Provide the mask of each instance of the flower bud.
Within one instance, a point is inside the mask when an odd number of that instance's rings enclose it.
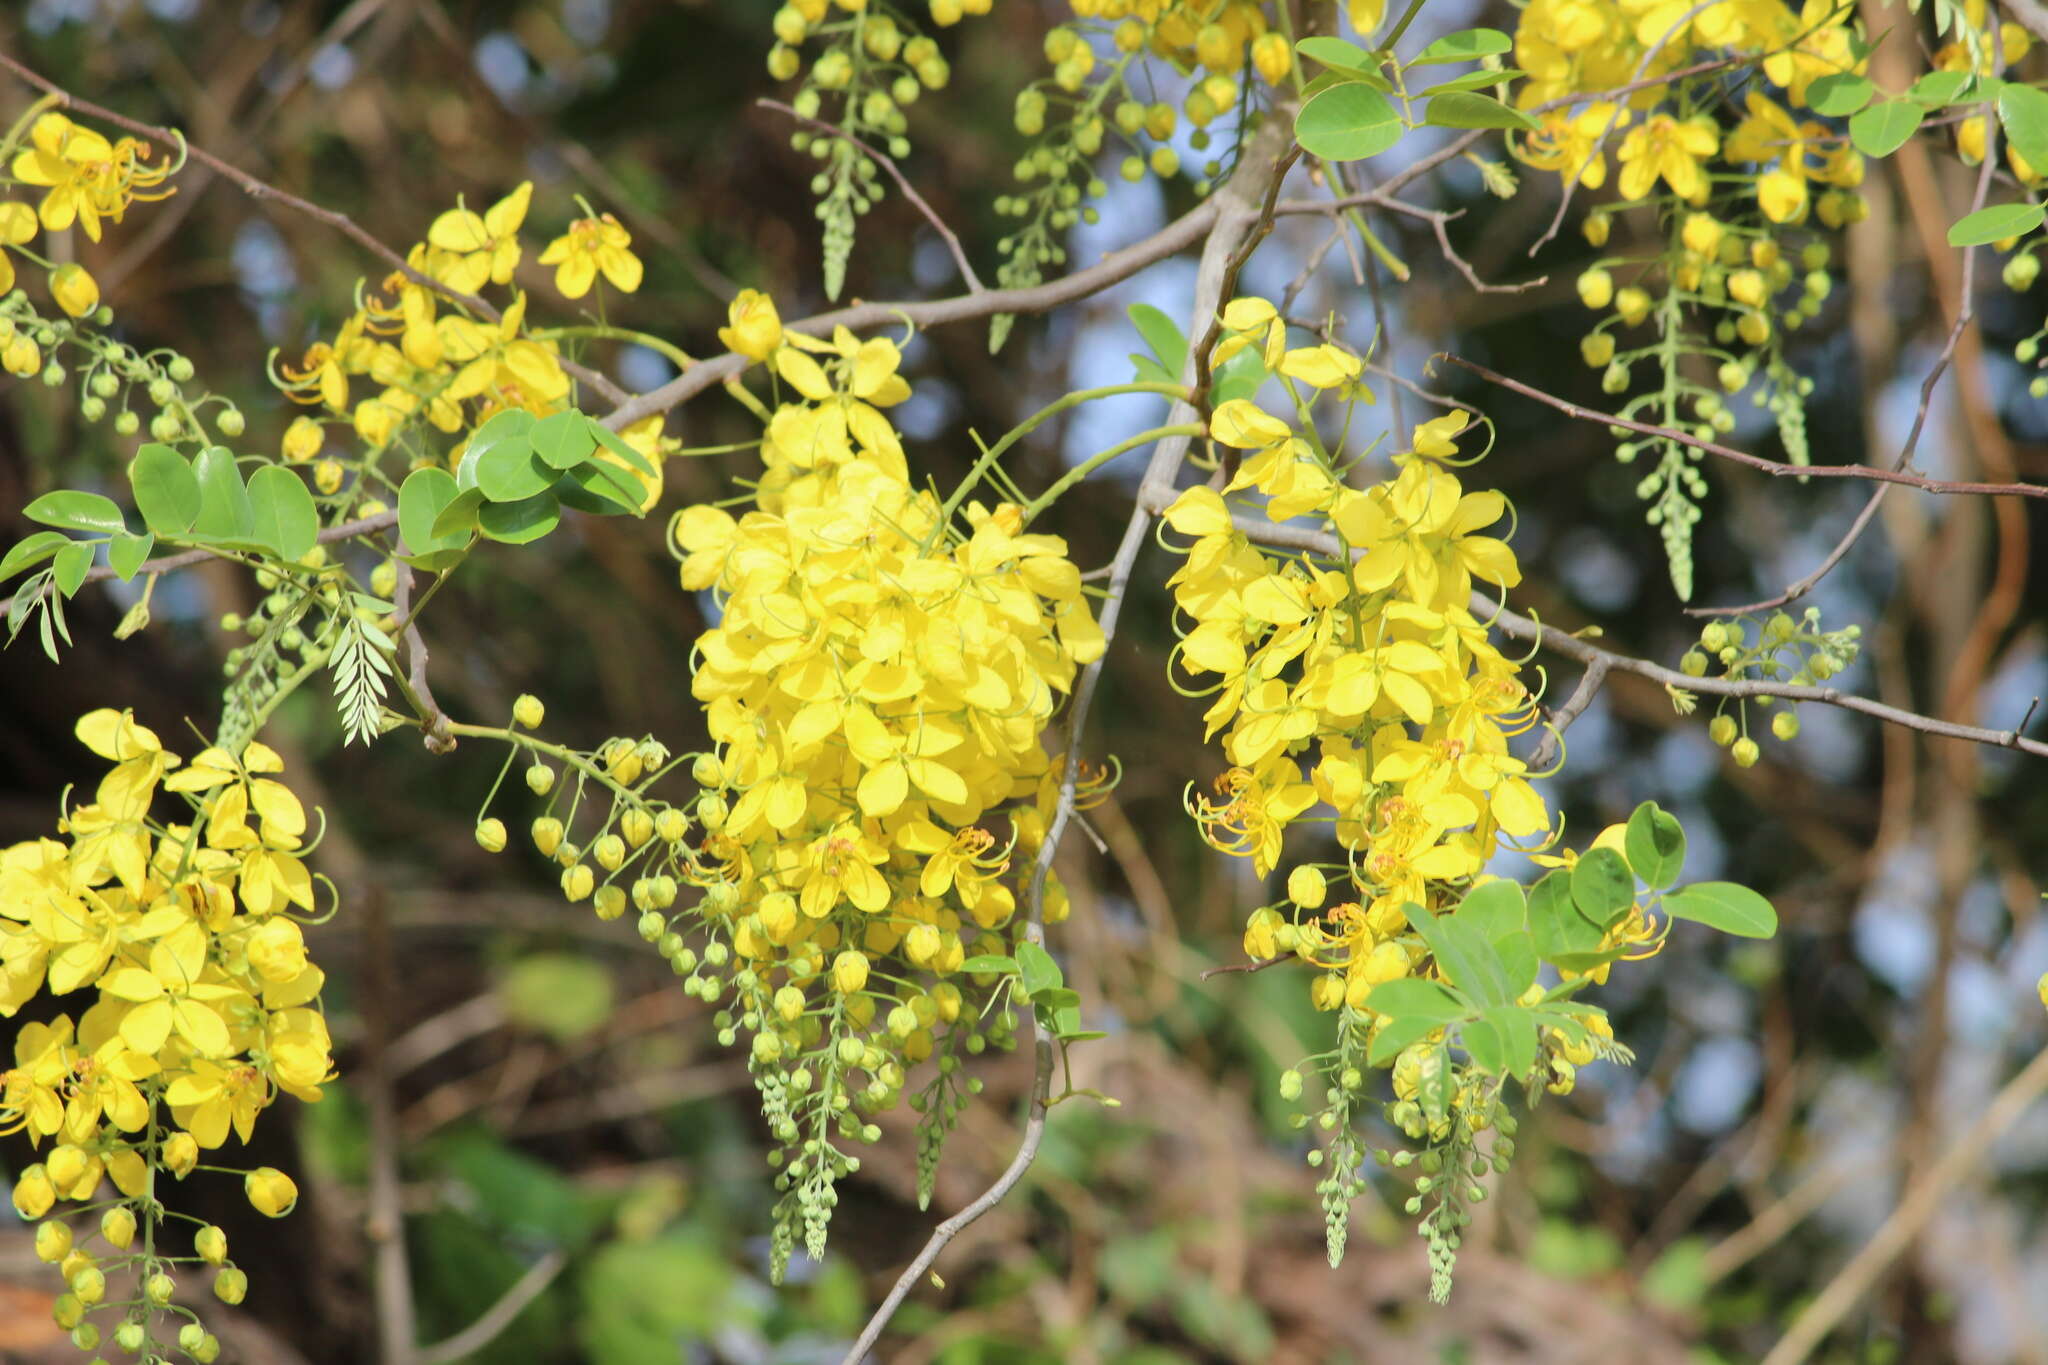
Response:
[[[298,1197],[298,1189],[290,1177],[277,1168],[265,1166],[250,1172],[245,1176],[245,1194],[253,1208],[269,1217],[281,1217],[290,1212]]]
[[[199,1148],[195,1138],[189,1132],[179,1131],[169,1137],[161,1150],[160,1157],[163,1167],[175,1177],[182,1179],[197,1167]]]
[[[1730,750],[1731,757],[1738,767],[1747,768],[1753,766],[1758,760],[1761,751],[1755,740],[1744,737],[1735,741]]]
[[[1591,332],[1582,337],[1580,345],[1582,358],[1590,368],[1603,368],[1612,361],[1616,352],[1616,344],[1611,332]]]
[[[84,317],[98,307],[100,299],[99,284],[84,267],[74,262],[59,266],[50,276],[49,287],[52,298],[66,314],[74,318]]]
[[[53,1263],[63,1260],[72,1249],[72,1233],[69,1224],[56,1220],[42,1222],[37,1228],[34,1243],[36,1257],[45,1262]]]
[[[869,976],[869,962],[864,954],[856,950],[847,950],[839,953],[833,963],[831,976],[834,988],[844,995],[853,995],[863,988]]]
[[[159,1271],[148,1276],[144,1283],[144,1295],[153,1306],[162,1307],[170,1302],[175,1293],[176,1287],[174,1279],[168,1274]]]
[[[74,1271],[67,1280],[70,1291],[82,1304],[89,1306],[100,1303],[105,1298],[106,1288],[105,1273],[97,1265],[86,1264]]]
[[[1609,239],[1611,232],[1611,215],[1603,210],[1596,210],[1588,215],[1584,220],[1581,227],[1582,233],[1588,243],[1595,248],[1603,247]]]
[[[236,1267],[224,1267],[217,1273],[212,1286],[215,1296],[221,1301],[232,1306],[240,1304],[247,1295],[247,1274]]]
[[[537,762],[528,767],[525,773],[525,783],[535,795],[546,795],[552,790],[556,776],[554,770],[546,764]]]
[[[625,891],[616,885],[608,885],[597,888],[593,895],[593,909],[598,919],[610,921],[619,918],[626,908],[627,898]]]
[[[228,1244],[225,1232],[217,1226],[209,1224],[201,1228],[195,1235],[194,1242],[195,1250],[205,1263],[215,1266],[223,1265],[227,1257]]]
[[[522,694],[516,699],[513,710],[513,716],[516,723],[528,729],[536,729],[544,722],[545,708],[540,699],[531,694]]]
[[[1286,883],[1288,898],[1302,909],[1311,910],[1319,908],[1325,901],[1327,894],[1327,883],[1323,874],[1316,866],[1302,865],[1291,870]]]
[[[488,852],[495,853],[501,852],[506,846],[508,838],[506,827],[500,819],[488,818],[476,823],[474,836],[478,845]]]
[[[561,889],[566,899],[573,903],[590,896],[595,886],[594,874],[588,866],[578,862],[565,869],[560,879]]]
[[[530,828],[530,836],[537,849],[545,857],[552,857],[560,846],[564,832],[561,821],[553,817],[541,817],[534,820]]]
[[[54,1203],[56,1198],[56,1187],[44,1165],[37,1164],[26,1167],[14,1185],[12,1198],[15,1209],[25,1219],[40,1219]]]
[[[1582,303],[1589,309],[1604,309],[1614,299],[1614,283],[1611,275],[1607,270],[1595,267],[1584,272],[1577,278],[1577,290]]]
[[[1718,746],[1726,747],[1734,743],[1738,736],[1738,727],[1734,716],[1723,714],[1715,717],[1709,728],[1709,739]]]

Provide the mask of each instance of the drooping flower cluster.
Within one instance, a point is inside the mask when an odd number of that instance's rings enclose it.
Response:
[[[11,1016],[37,994],[94,993],[83,1012],[23,1026],[14,1037],[13,1066],[0,1075],[0,1129],[23,1132],[48,1154],[19,1174],[12,1197],[22,1217],[42,1220],[63,1202],[100,1203],[103,1252],[85,1250],[60,1212],[38,1230],[38,1253],[62,1264],[67,1286],[55,1309],[60,1326],[98,1337],[87,1316],[105,1295],[107,1269],[132,1267],[145,1285],[145,1302],[127,1305],[121,1330],[146,1337],[151,1309],[169,1301],[151,1286],[179,1261],[220,1267],[215,1292],[238,1302],[247,1280],[226,1261],[225,1237],[203,1227],[191,1255],[173,1254],[156,1229],[165,1216],[153,1172],[185,1177],[206,1152],[249,1137],[258,1116],[282,1094],[316,1102],[332,1073],[329,1035],[318,1001],[325,974],[308,959],[302,926],[315,910],[315,884],[303,861],[308,818],[296,796],[273,776],[283,765],[268,747],[251,742],[238,757],[210,747],[186,765],[128,712],[99,710],[79,721],[77,736],[112,767],[89,802],[67,810],[57,838],[31,840],[0,851],[0,1015]],[[284,1173],[260,1167],[245,1182],[252,1205],[272,1217],[289,1211],[297,1191]],[[152,812],[161,791],[180,794],[189,806],[184,822],[159,820]],[[151,1230],[141,1249],[130,1250],[139,1223]],[[100,1194],[104,1180],[118,1193],[110,1202]]]
[[[1867,60],[1851,7],[1812,0],[1796,11],[1781,0],[1728,0],[1708,6],[1638,0],[1534,0],[1522,13],[1515,35],[1517,61],[1530,75],[1517,94],[1523,109],[1542,109],[1539,128],[1511,142],[1520,158],[1591,192],[1608,184],[1608,155],[1617,161],[1619,205],[1598,207],[1584,222],[1593,247],[1607,247],[1616,214],[1643,204],[1657,209],[1661,228],[1647,240],[1621,243],[1579,277],[1580,299],[1604,317],[1583,339],[1582,352],[1612,395],[1630,391],[1637,364],[1650,367],[1656,387],[1633,397],[1622,414],[1709,438],[1734,426],[1724,398],[1755,385],[1754,400],[1774,412],[1789,460],[1807,462],[1802,379],[1785,359],[1783,333],[1816,318],[1829,293],[1828,246],[1805,229],[1812,221],[1832,230],[1863,217],[1864,157],[1841,132],[1811,115],[1812,101],[1859,76]],[[1627,462],[1649,447],[1661,457],[1639,486],[1650,523],[1659,526],[1678,594],[1691,596],[1691,534],[1707,485],[1695,467],[1698,455],[1677,441],[1623,441],[1617,453]],[[1689,356],[1706,360],[1718,384],[1703,384],[1688,375]],[[1618,338],[1648,322],[1655,334],[1646,345],[1629,347]]]
[[[1293,879],[1297,920],[1269,907],[1252,916],[1244,946],[1258,960],[1290,950],[1326,969],[1312,987],[1319,1008],[1360,1007],[1370,986],[1412,971],[1403,905],[1438,906],[1479,872],[1504,837],[1540,842],[1551,821],[1507,740],[1535,724],[1535,703],[1470,607],[1474,582],[1512,587],[1520,574],[1507,543],[1484,532],[1506,516],[1506,501],[1496,491],[1467,492],[1447,466],[1467,419],[1458,413],[1422,425],[1393,478],[1364,491],[1349,486],[1313,437],[1237,398],[1216,409],[1212,438],[1247,454],[1224,492],[1190,488],[1165,514],[1170,527],[1195,538],[1172,582],[1178,607],[1194,623],[1178,647],[1178,666],[1214,690],[1205,719],[1232,766],[1189,805],[1212,847],[1251,858],[1261,876],[1277,867],[1286,830],[1319,803],[1332,808],[1336,840],[1347,854],[1336,908],[1325,909],[1325,873]],[[1246,488],[1266,495],[1266,515],[1276,523],[1304,515],[1329,522],[1352,561],[1261,549],[1234,526],[1224,494]],[[1357,380],[1357,360],[1330,344],[1286,350],[1275,343],[1277,372],[1302,390],[1342,390]],[[1272,306],[1261,299],[1239,299],[1224,312],[1225,342],[1283,334]]]
[[[1047,754],[1041,738],[1080,668],[1105,647],[1063,540],[1027,531],[1016,505],[948,507],[912,483],[899,437],[884,412],[909,396],[894,342],[839,331],[825,342],[783,331],[771,301],[750,291],[734,302],[724,341],[740,354],[769,361],[788,398],[769,415],[751,510],[690,506],[672,524],[685,590],[714,594],[722,616],[699,640],[693,686],[717,749],[688,761],[700,795],[681,808],[645,794],[670,763],[666,749],[620,739],[578,767],[577,801],[592,779],[612,788],[612,811],[601,834],[579,848],[553,811],[534,825],[536,844],[564,864],[563,891],[609,917],[636,906],[642,932],[706,1000],[734,991],[737,1008],[718,1017],[726,1042],[750,1032],[751,1064],[778,1142],[777,1274],[801,1236],[819,1254],[837,1178],[856,1164],[833,1140],[873,1141],[880,1131],[865,1119],[898,1103],[912,1065],[936,1057],[935,1076],[911,1101],[922,1112],[920,1174],[928,1189],[940,1142],[970,1084],[958,1074],[959,1054],[1008,1043],[1015,1020],[1007,1008],[982,1018],[997,976],[965,969],[973,956],[1009,954],[1020,931],[1019,894],[1051,815],[1064,765]],[[1054,877],[1045,889],[1045,919],[1064,918],[1067,897]],[[528,784],[543,795],[556,789],[553,768],[537,764]],[[678,881],[699,888],[697,903],[678,913]],[[502,848],[503,828],[487,821],[478,839]]]
[[[1505,1074],[1451,1061],[1442,1032],[1386,1034],[1397,1022],[1369,1002],[1376,987],[1414,977],[1419,985],[1449,978],[1414,917],[1448,913],[1484,877],[1486,863],[1504,843],[1535,850],[1551,842],[1552,819],[1509,740],[1538,724],[1536,703],[1472,606],[1475,585],[1510,588],[1521,578],[1512,550],[1494,531],[1509,511],[1500,493],[1467,489],[1452,469],[1468,419],[1459,412],[1422,424],[1386,480],[1362,489],[1347,478],[1349,460],[1327,448],[1310,414],[1319,397],[1365,402],[1358,357],[1331,343],[1289,348],[1284,323],[1268,301],[1244,298],[1224,310],[1217,360],[1247,346],[1260,347],[1304,420],[1293,426],[1238,398],[1216,407],[1209,434],[1240,461],[1225,486],[1187,489],[1164,514],[1169,527],[1192,540],[1170,585],[1186,623],[1174,664],[1213,699],[1204,717],[1229,766],[1206,793],[1191,787],[1187,806],[1213,848],[1249,859],[1262,878],[1282,865],[1288,831],[1311,823],[1329,828],[1342,860],[1301,862],[1288,872],[1285,897],[1252,912],[1242,942],[1255,962],[1292,956],[1314,969],[1309,988],[1316,1008],[1337,1013],[1337,1046],[1312,1062],[1328,1079],[1322,1126],[1333,1134],[1322,1195],[1333,1260],[1341,1255],[1349,1202],[1363,1187],[1351,1115],[1371,1066],[1392,1068],[1391,1120],[1417,1140],[1470,1156],[1476,1133],[1506,1119],[1498,1101]],[[1269,524],[1307,519],[1333,534],[1339,553],[1283,551],[1257,545],[1239,524],[1230,493],[1262,494]],[[1584,1049],[1584,1023],[1539,1031],[1546,1057]],[[1455,1207],[1424,1221],[1433,1242],[1463,1215]],[[1432,1102],[1416,1102],[1425,1069]],[[1289,1098],[1300,1095],[1300,1073],[1290,1072]]]

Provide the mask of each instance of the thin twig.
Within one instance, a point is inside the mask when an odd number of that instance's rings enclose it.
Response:
[[[1804,478],[1847,478],[1902,485],[1942,495],[2017,496],[2048,499],[2048,485],[1941,480],[1895,468],[1890,469],[1861,464],[1831,465],[1798,465],[1764,458],[1695,436],[1678,429],[1637,421],[1570,402],[1498,373],[1482,365],[1450,353],[1439,353],[1440,357],[1470,371],[1490,383],[1553,408],[1575,419],[1608,425],[1690,446],[1703,452],[1779,477]]]
[[[1974,283],[1978,247],[1964,247],[1957,310],[1939,356],[1923,380],[1912,424],[1892,469],[1901,473],[1908,468],[1929,417],[1934,389],[1952,363],[1962,337],[1974,316]],[[1889,480],[1875,489],[1848,529],[1820,564],[1776,595],[1758,602],[1728,607],[1687,607],[1687,614],[1695,616],[1741,615],[1776,609],[1804,597],[1844,559],[1872,521],[1890,488]],[[1978,108],[1985,128],[1986,148],[1968,213],[1978,212],[1985,206],[1997,157],[1998,120],[1989,101]]]
[[[1034,1035],[1035,1069],[1023,1136],[1008,1167],[980,1196],[936,1227],[877,1308],[845,1357],[845,1365],[860,1365],[908,1295],[958,1234],[998,1204],[1022,1179],[1034,1161],[1044,1132],[1054,1060],[1053,1040],[1029,1011]],[[1267,133],[1247,149],[1232,177],[1207,203],[1214,223],[1205,242],[1189,332],[1217,311],[1230,258],[1262,216],[1247,200],[1246,185],[1268,173],[1277,185],[1286,168],[1272,169],[1279,156],[1273,135]],[[1026,896],[1025,939],[1043,946],[1043,902],[1046,880],[1065,829],[1074,816],[1075,794],[1081,770],[1081,736],[1107,657],[1106,653],[1084,668],[1076,684],[1068,716],[1066,758],[1059,798],[1033,866]],[[1133,567],[1148,535],[1157,500],[1145,491],[1171,488],[1190,441],[1185,435],[1163,440],[1156,449],[1112,566],[1111,579],[1098,621],[1106,642],[1114,639]],[[1192,383],[1195,359],[1192,351],[1184,363],[1183,382]],[[1177,401],[1176,410],[1192,408]]]
[[[2048,1050],[2043,1050],[2002,1088],[1967,1131],[1908,1190],[1875,1235],[1806,1306],[1760,1365],[1801,1365],[1899,1254],[1906,1250],[1943,1205],[1950,1190],[1977,1166],[1992,1143],[2017,1121],[2048,1089]]]
[[[1588,661],[1577,685],[1565,704],[1548,716],[1544,736],[1527,762],[1532,771],[1546,771],[1562,750],[1562,734],[1590,705],[1611,670],[1612,662],[1604,658]]]
[[[2048,759],[2048,743],[2027,738],[2019,728],[1996,730],[1953,722],[1912,712],[1832,687],[1807,686],[1752,679],[1692,677],[1653,662],[1610,650],[1511,611],[1485,593],[1474,590],[1469,601],[1472,615],[1511,638],[1521,639],[1589,665],[1603,659],[1611,670],[1643,677],[1675,691],[1740,699],[1767,697],[1828,705],[1862,714],[1927,735],[2005,748]],[[1233,516],[1235,528],[1256,543],[1303,550],[1335,558],[1345,550],[1334,534],[1302,526],[1270,523],[1257,517]],[[1173,498],[1172,492],[1149,494],[1156,511],[1163,511]]]
[[[822,133],[846,141],[883,168],[911,204],[918,209],[946,244],[971,295],[985,292],[985,288],[975,273],[958,237],[904,175],[893,159],[854,135],[828,122],[802,114],[788,104],[766,97],[755,100],[757,105],[776,110]]]
[[[463,1359],[483,1349],[502,1334],[528,1305],[551,1285],[568,1263],[568,1256],[559,1249],[550,1249],[522,1274],[486,1312],[468,1327],[439,1343],[421,1348],[415,1356],[416,1365],[443,1365]]]

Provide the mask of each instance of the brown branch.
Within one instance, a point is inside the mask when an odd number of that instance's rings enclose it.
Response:
[[[454,289],[410,265],[404,258],[342,213],[322,207],[260,179],[183,138],[175,129],[144,123],[77,96],[0,51],[0,65],[26,83],[57,97],[66,107],[158,142],[179,146],[188,155],[239,186],[252,198],[272,201],[321,222],[342,233],[405,278],[495,322],[501,318],[501,311],[480,297]],[[562,368],[615,404],[627,401],[628,393],[599,372],[565,358],[558,358]]]
[[[1532,771],[1546,770],[1562,751],[1562,734],[1589,706],[1599,691],[1612,667],[1611,661],[1603,658],[1588,660],[1578,684],[1563,706],[1547,716],[1544,736],[1527,762]]]
[[[1573,403],[1453,354],[1439,352],[1439,356],[1493,384],[1553,408],[1575,419],[1617,427],[1679,443],[1780,478],[1851,478],[1912,487],[1939,495],[2019,496],[2048,499],[2048,486],[2024,483],[1993,483],[1941,480],[1899,469],[1889,469],[1860,464],[1834,465],[1797,465],[1756,456],[1712,441],[1703,440],[1679,429],[1637,421]]]
[[[551,1285],[568,1263],[568,1256],[561,1249],[550,1249],[522,1274],[489,1309],[468,1327],[436,1344],[420,1348],[414,1357],[415,1365],[442,1365],[461,1360],[482,1350],[509,1328],[525,1308]]]
[[[1907,1249],[1944,1202],[1950,1190],[1975,1167],[1996,1139],[2021,1118],[2048,1088],[2048,1050],[2041,1051],[1998,1092],[1971,1126],[1905,1194],[1877,1233],[1805,1307],[1761,1365],[1801,1365],[1897,1256]]]
[[[975,272],[957,236],[904,175],[893,159],[854,135],[826,121],[801,114],[790,105],[766,97],[755,100],[757,105],[776,110],[820,132],[847,142],[883,168],[908,200],[926,219],[946,244],[971,295],[987,292]]]
[[[1768,697],[1835,706],[1927,735],[1982,744],[2048,758],[2048,742],[2026,738],[2019,728],[1994,730],[1918,714],[1835,688],[1730,678],[1692,677],[1655,663],[1607,649],[1511,611],[1485,593],[1474,590],[1469,607],[1474,616],[1511,638],[1523,639],[1587,665],[1603,660],[1610,670],[1640,676],[1674,690],[1737,699]],[[1338,558],[1345,549],[1333,534],[1305,526],[1269,523],[1250,516],[1233,516],[1236,529],[1254,542]],[[1163,511],[1173,498],[1171,489],[1146,493],[1155,511]]]
[[[1034,1161],[1044,1133],[1054,1061],[1053,1040],[1029,1010],[1034,1033],[1035,1069],[1024,1132],[1013,1159],[989,1189],[933,1230],[923,1247],[903,1270],[844,1358],[845,1365],[860,1365],[914,1287],[953,1238],[999,1203],[1022,1179]],[[1212,218],[1197,279],[1189,332],[1217,311],[1229,260],[1265,215],[1247,199],[1261,176],[1271,175],[1275,184],[1286,174],[1274,133],[1265,130],[1246,149],[1232,177],[1205,206]],[[1108,654],[1106,650],[1078,677],[1068,718],[1066,758],[1058,802],[1033,865],[1027,891],[1024,930],[1027,941],[1044,946],[1043,901],[1047,876],[1067,825],[1072,821],[1081,767],[1081,737]],[[1105,639],[1114,639],[1133,569],[1159,505],[1157,493],[1170,491],[1188,445],[1188,437],[1164,440],[1156,448],[1112,566],[1111,580],[1098,620]],[[1193,353],[1184,364],[1183,381],[1193,372]],[[1176,402],[1176,412],[1189,406]]]

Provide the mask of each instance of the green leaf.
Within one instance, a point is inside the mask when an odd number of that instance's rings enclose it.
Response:
[[[1625,841],[1627,861],[1635,876],[1652,889],[1660,889],[1674,885],[1683,867],[1686,853],[1686,839],[1680,822],[1654,802],[1646,801],[1637,807],[1627,823]]]
[[[319,524],[318,510],[308,486],[294,471],[279,465],[268,465],[257,470],[248,481],[247,494],[253,519],[251,533],[256,540],[290,562],[303,558],[317,543]]]
[[[1569,874],[1561,869],[1545,875],[1531,890],[1528,899],[1528,917],[1535,950],[1543,960],[1562,965],[1564,959],[1598,952],[1604,937],[1604,927],[1594,923],[1578,910],[1571,897]]]
[[[160,536],[176,536],[192,529],[199,517],[202,503],[199,481],[189,461],[168,445],[153,442],[142,444],[128,470],[135,504],[150,530]]]
[[[1020,970],[1014,958],[1002,955],[983,954],[966,958],[957,970],[968,973],[982,973],[1015,974]]]
[[[1259,348],[1247,347],[1234,355],[1217,369],[1213,378],[1212,390],[1216,403],[1227,402],[1234,398],[1250,398],[1262,387],[1269,375]]]
[[[84,491],[57,490],[33,499],[22,512],[28,519],[46,525],[90,533],[109,534],[126,531],[126,525],[120,507],[104,495]]]
[[[1524,1076],[1534,1067],[1538,1042],[1536,1026],[1528,1011],[1518,1007],[1508,1006],[1489,1009],[1483,1017],[1499,1032],[1504,1044],[1507,1075]]]
[[[2041,204],[2019,202],[1991,206],[1965,216],[1950,227],[1946,235],[1950,246],[1964,247],[1982,245],[2021,235],[2041,225],[2048,213]]]
[[[1408,1046],[1423,1039],[1443,1025],[1431,1019],[1420,1016],[1403,1016],[1384,1021],[1374,1033],[1368,1052],[1368,1062],[1372,1065],[1383,1065],[1394,1058]]]
[[[1390,102],[1379,92],[1356,82],[1330,88],[1308,100],[1296,115],[1295,132],[1300,145],[1311,154],[1334,161],[1351,161],[1371,157],[1395,145],[1406,129]]]
[[[1175,322],[1157,307],[1142,303],[1130,305],[1126,313],[1164,371],[1172,375],[1168,382],[1177,383],[1186,361],[1188,342]]]
[[[558,470],[566,470],[582,462],[595,450],[597,442],[591,431],[589,419],[579,412],[566,411],[538,420],[527,435],[534,452],[546,465]]]
[[[1507,34],[1493,28],[1473,28],[1449,33],[1438,39],[1406,64],[1410,67],[1430,64],[1472,61],[1486,56],[1503,54],[1513,50],[1513,41]]]
[[[586,430],[597,442],[625,461],[628,466],[650,480],[660,477],[658,472],[645,456],[619,435],[595,420],[586,418]]]
[[[475,466],[475,487],[492,503],[516,502],[544,491],[556,480],[555,471],[538,457],[531,445],[523,440],[506,439],[496,442],[479,457]]]
[[[1068,1010],[1077,1009],[1080,1001],[1079,993],[1061,985],[1050,985],[1028,992],[1030,1000],[1049,1015]]]
[[[1581,856],[1571,870],[1570,890],[1573,902],[1582,914],[1603,929],[1610,924],[1634,902],[1635,880],[1624,857],[1610,848],[1596,847]]]
[[[1302,39],[1296,45],[1296,51],[1302,56],[1338,71],[1368,75],[1376,74],[1377,60],[1368,52],[1345,40],[1327,36],[1315,36]]]
[[[195,463],[194,472],[201,491],[201,510],[192,529],[200,535],[220,539],[243,539],[251,534],[253,519],[249,497],[232,453],[224,446],[214,445],[202,450]]]
[[[1477,926],[1451,918],[1437,918],[1411,903],[1404,908],[1411,922],[1424,936],[1452,984],[1483,1005],[1508,1003],[1507,973],[1495,948]]]
[[[1043,947],[1028,941],[1017,945],[1015,956],[1019,970],[1021,985],[1027,997],[1035,998],[1041,990],[1057,988],[1063,985],[1063,976],[1057,963]]]
[[[471,436],[456,470],[458,489],[467,491],[478,486],[477,467],[482,458],[502,444],[515,446],[522,451],[530,451],[529,433],[535,424],[532,414],[522,409],[513,408],[500,412],[487,421]]]
[[[1540,127],[1537,121],[1526,114],[1488,95],[1471,91],[1452,91],[1430,98],[1426,110],[1425,123],[1435,126],[1462,129],[1515,129],[1534,130]]]
[[[140,535],[123,532],[113,537],[109,549],[109,563],[116,575],[124,582],[130,581],[148,556],[155,543],[155,535],[147,533]]]
[[[2034,169],[2048,168],[2048,93],[2026,85],[2010,84],[1998,95],[1997,108],[2001,124],[2013,150]]]
[[[458,493],[434,518],[429,530],[429,536],[437,542],[445,542],[451,539],[465,539],[479,529],[479,510],[484,504],[483,493],[473,488]]]
[[[1869,103],[1876,93],[1876,86],[1866,78],[1847,72],[1835,72],[1818,78],[1809,85],[1808,104],[1814,111],[1828,117],[1844,117],[1855,114]]]
[[[53,563],[54,581],[64,597],[71,598],[82,584],[96,557],[98,541],[73,541],[58,552]]]
[[[9,549],[4,557],[0,557],[0,581],[4,581],[56,553],[71,541],[60,532],[47,530],[33,533]]]
[[[1373,987],[1366,1000],[1367,1007],[1396,1019],[1415,1018],[1426,1019],[1434,1025],[1448,1024],[1472,1015],[1473,1009],[1452,991],[1438,982],[1416,977],[1407,977],[1381,983]]]
[[[551,492],[544,491],[531,497],[511,502],[482,504],[476,512],[479,529],[485,536],[503,543],[525,544],[546,536],[559,524],[561,504]]]
[[[437,536],[434,532],[435,519],[460,495],[455,480],[443,467],[432,466],[419,469],[408,476],[399,491],[398,504],[400,534],[408,550],[416,556],[462,544],[467,536]]]
[[[1851,140],[1857,150],[1870,157],[1888,157],[1906,142],[1919,127],[1926,113],[1920,105],[1905,100],[1892,100],[1869,106],[1854,115],[1849,122]]]
[[[1521,77],[1527,73],[1517,67],[1498,70],[1483,70],[1471,72],[1431,86],[1421,91],[1420,95],[1429,96],[1461,91],[1488,89],[1503,82]]]
[[[1954,102],[1964,95],[1972,84],[1972,73],[1965,71],[1936,71],[1927,73],[1916,80],[1907,92],[1907,98],[1926,106],[1937,107]]]
[[[1505,1075],[1508,1071],[1506,1042],[1490,1017],[1469,1021],[1461,1028],[1459,1036],[1474,1066],[1484,1072],[1495,1075]]]
[[[1671,916],[1696,922],[1732,935],[1766,940],[1776,934],[1778,925],[1776,913],[1766,898],[1746,887],[1730,882],[1704,882],[1685,887],[1666,895],[1662,901],[1662,909]]]
[[[577,489],[577,494],[564,499],[581,510],[601,515],[617,515],[623,513],[640,516],[647,491],[637,475],[608,461],[592,460],[569,472],[556,483],[559,491],[564,485]]]
[[[1498,879],[1469,890],[1454,912],[1459,920],[1474,924],[1489,940],[1498,939],[1507,934],[1524,929],[1526,922],[1526,901],[1519,885],[1507,879]]]

